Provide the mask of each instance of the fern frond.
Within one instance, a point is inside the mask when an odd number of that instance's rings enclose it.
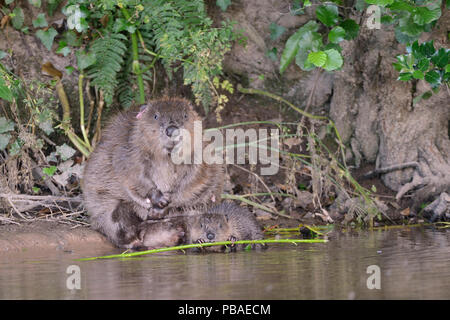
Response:
[[[95,55],[96,59],[96,63],[87,69],[87,76],[91,78],[91,84],[99,88],[104,92],[105,102],[108,106],[112,103],[116,87],[118,83],[117,76],[124,62],[124,57],[127,50],[127,38],[125,35],[118,33],[111,33],[95,40],[92,44],[89,51]]]

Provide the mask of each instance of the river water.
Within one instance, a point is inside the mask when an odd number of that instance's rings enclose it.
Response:
[[[416,228],[406,228],[386,231],[372,231],[353,233],[331,233],[329,243],[271,245],[269,249],[261,251],[244,251],[232,253],[184,254],[180,253],[149,255],[142,258],[97,260],[79,262],[74,259],[118,253],[87,248],[76,249],[71,252],[55,251],[40,251],[0,254],[0,299],[450,299],[450,229]],[[78,273],[66,273],[74,265],[79,268],[80,289],[74,288],[77,282],[72,281]]]

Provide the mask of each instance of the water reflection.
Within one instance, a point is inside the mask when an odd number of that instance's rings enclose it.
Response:
[[[450,299],[450,230],[414,229],[367,232],[357,234],[345,233],[335,233],[327,244],[275,245],[264,251],[239,252],[230,254],[168,254],[154,255],[139,259],[115,260],[103,260],[76,262],[76,258],[108,254],[112,252],[99,252],[94,249],[75,250],[71,253],[51,252],[4,254],[0,256],[0,299],[381,299]],[[68,290],[66,286],[66,268],[73,263],[81,267],[81,290]],[[381,290],[368,290],[366,283],[369,274],[365,272],[369,265],[378,265],[381,270]]]

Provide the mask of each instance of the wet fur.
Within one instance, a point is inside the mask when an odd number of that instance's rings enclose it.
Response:
[[[92,227],[106,235],[111,242],[119,247],[132,248],[140,245],[136,226],[149,218],[154,219],[162,218],[169,209],[210,203],[213,198],[220,199],[224,176],[223,166],[203,164],[175,165],[170,158],[170,151],[174,144],[164,133],[170,123],[190,131],[192,136],[194,120],[201,120],[187,100],[176,98],[164,98],[147,103],[148,107],[137,117],[139,110],[136,109],[118,114],[109,124],[104,131],[100,142],[87,161],[82,186],[86,208],[90,216]]]
[[[140,228],[141,242],[144,248],[154,248],[172,246],[180,244],[192,244],[202,242],[218,242],[234,240],[256,240],[263,239],[263,235],[259,226],[253,214],[246,209],[239,206],[231,202],[225,202],[207,209],[199,210],[188,210],[184,215],[174,216],[159,222],[152,222],[148,221],[142,224]],[[217,252],[224,251],[224,246],[203,247],[202,251]],[[214,234],[214,239],[208,239],[208,234]],[[236,245],[235,248],[241,249],[245,245]]]

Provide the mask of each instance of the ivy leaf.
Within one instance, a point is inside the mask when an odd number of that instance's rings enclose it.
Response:
[[[0,150],[4,150],[7,146],[8,145],[11,138],[11,135],[7,133],[5,134],[0,134]]]
[[[330,32],[329,31],[328,38],[331,43],[335,43],[335,44],[340,42],[345,39],[344,38],[346,34],[346,31],[340,26],[336,26],[338,27],[334,27]]]
[[[71,53],[71,49],[66,45],[68,44],[64,41],[60,41],[56,53],[62,54],[64,57]]]
[[[40,39],[46,48],[50,51],[55,37],[58,33],[57,32],[54,28],[49,28],[49,29],[45,31],[43,30],[39,30],[36,32],[36,36]]]
[[[270,33],[270,37],[272,41],[274,41],[280,37],[285,31],[286,30],[284,27],[272,22],[269,27]]]
[[[94,54],[92,53],[85,53],[81,51],[77,51],[76,53],[78,69],[83,70],[90,66],[96,62],[96,58]]]
[[[226,11],[229,5],[230,7],[231,3],[231,0],[217,0],[216,3],[216,4],[222,11]]]
[[[45,15],[44,13],[40,13],[36,18],[36,19],[32,21],[34,27],[37,28],[43,28],[48,26],[48,24],[46,20]]]
[[[0,133],[3,133],[7,132],[15,130],[14,129],[14,125],[15,125],[13,121],[8,120],[4,117],[0,117]]]
[[[76,151],[72,148],[66,144],[64,143],[63,145],[59,146],[56,147],[56,153],[62,157],[60,158],[64,161],[65,161],[70,158],[74,155]]]
[[[317,19],[327,26],[330,27],[336,24],[338,21],[339,16],[338,15],[338,9],[336,5],[321,5],[323,6],[319,6],[316,10],[316,13]]]
[[[340,25],[345,31],[345,39],[347,40],[351,40],[357,37],[359,32],[359,25],[352,19],[346,19],[348,20],[344,20]]]
[[[57,169],[57,167],[55,166],[52,166],[48,167],[42,168],[43,173],[47,176],[50,177],[52,177],[55,173]]]
[[[313,52],[309,53],[307,60],[309,62],[313,64],[318,67],[323,67],[325,64],[327,60],[327,55],[326,53],[322,51],[317,51],[319,52]]]
[[[450,72],[450,64],[447,64],[445,68],[445,72],[447,73]]]
[[[394,3],[394,0],[365,0],[366,3],[375,5],[379,6],[384,7],[393,3]]]
[[[15,29],[19,30],[22,28],[24,21],[24,15],[23,11],[20,7],[16,7],[13,11],[13,15],[11,20],[12,24]]]
[[[343,64],[343,59],[340,53],[335,49],[324,50],[327,56],[327,59],[325,64],[323,68],[328,71],[332,71],[340,68]]]
[[[287,68],[292,61],[296,56],[299,49],[299,45],[300,41],[307,32],[312,31],[317,31],[318,27],[317,22],[311,20],[299,29],[297,32],[290,36],[286,43],[284,50],[283,50],[280,62],[280,73],[282,74]]]
[[[7,102],[11,102],[13,101],[13,97],[12,93],[10,89],[6,84],[5,80],[1,77],[0,78],[0,98],[9,101]],[[0,122],[2,118],[3,117],[0,117]],[[0,133],[1,131],[1,127],[0,128]],[[0,124],[1,125],[1,121]]]
[[[415,12],[413,17],[413,21],[419,25],[424,25],[436,20],[440,18],[441,14],[441,12],[440,8],[431,9],[431,10],[425,7],[417,7],[416,9],[415,7]]]
[[[315,66],[307,60],[309,53],[313,51],[314,52],[319,51],[323,48],[322,37],[318,32],[309,30],[303,34],[300,40],[299,44],[299,48],[295,58],[295,62],[302,70],[307,71],[311,70],[315,68]]]
[[[9,150],[9,154],[12,156],[19,154],[19,153],[21,149],[22,144],[23,146],[23,142],[19,140],[21,139],[17,139],[10,145]]]
[[[35,7],[38,8],[42,7],[41,6],[41,0],[29,0],[27,1]]]

